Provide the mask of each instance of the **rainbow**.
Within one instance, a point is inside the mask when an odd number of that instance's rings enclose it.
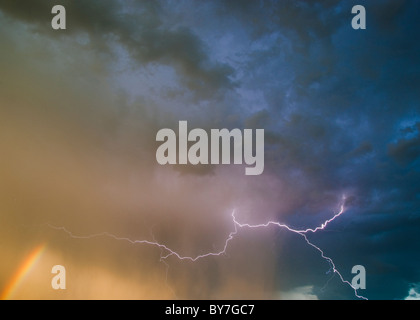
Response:
[[[19,286],[30,271],[39,259],[47,246],[46,243],[43,243],[34,248],[28,255],[21,264],[3,291],[0,295],[0,300],[6,300],[11,299],[15,291]]]

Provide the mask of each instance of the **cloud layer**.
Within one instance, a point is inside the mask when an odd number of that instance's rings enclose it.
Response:
[[[93,267],[112,283],[121,279],[123,287],[130,277],[140,277],[146,291],[158,284],[163,297],[199,298],[278,297],[277,292],[291,293],[290,297],[353,298],[352,291],[324,273],[330,266],[291,234],[260,232],[238,236],[227,256],[187,265],[171,259],[169,269],[159,261],[159,250],[98,239],[94,241],[76,241],[44,226],[46,222],[65,226],[79,235],[107,231],[133,238],[155,238],[191,255],[220,248],[233,226],[228,216],[234,207],[243,220],[258,223],[272,218],[298,226],[315,226],[332,215],[345,194],[347,214],[328,231],[314,236],[312,240],[327,249],[349,280],[352,265],[363,264],[368,272],[366,297],[404,299],[409,289],[406,284],[420,282],[417,235],[419,226],[420,84],[418,1],[405,1],[216,1],[201,3],[190,1],[61,1],[67,11],[67,31],[54,32],[50,26],[52,1],[1,1],[0,6],[0,67],[8,76],[0,80],[0,141],[5,157],[0,158],[2,230],[10,248],[1,253],[10,260],[0,271],[0,287],[5,283],[21,257],[17,254],[37,242],[48,241],[51,256],[67,253],[64,260],[85,275]],[[155,161],[155,133],[162,128],[175,128],[179,120],[188,120],[189,125],[204,128],[263,128],[265,132],[265,171],[261,177],[244,177],[242,168],[230,166],[160,167]],[[363,3],[368,13],[367,30],[358,32],[351,28],[351,6]],[[141,290],[133,287],[133,297],[149,297]],[[80,291],[80,297],[93,297],[96,293]]]

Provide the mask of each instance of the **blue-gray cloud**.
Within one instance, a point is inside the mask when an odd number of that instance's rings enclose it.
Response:
[[[182,102],[198,103],[196,114],[207,114],[208,126],[215,124],[266,129],[266,172],[285,184],[284,191],[295,196],[287,199],[290,223],[316,222],[327,217],[344,192],[347,197],[348,213],[341,222],[331,226],[337,232],[323,233],[314,238],[334,256],[345,271],[355,264],[365,265],[368,277],[367,296],[374,298],[404,298],[408,291],[408,283],[420,283],[417,234],[420,227],[419,161],[420,153],[420,45],[418,41],[420,30],[420,3],[414,0],[358,1],[215,1],[210,3],[186,2],[178,4],[168,1],[144,2],[92,1],[62,1],[68,9],[69,36],[84,33],[89,35],[92,50],[112,55],[112,46],[116,43],[126,50],[136,67],[155,64],[169,66],[175,70],[183,88],[193,93],[194,99],[183,98]],[[294,292],[293,287],[311,287],[319,298],[351,298],[353,292],[340,289],[340,284],[333,280],[328,283],[331,290],[321,290],[328,276],[310,276],[299,278],[297,270],[310,275],[307,265],[318,262],[319,256],[311,255],[296,268],[293,258],[279,263],[280,270],[296,271],[290,278],[284,291]],[[1,1],[0,9],[3,13],[36,27],[37,31],[54,38],[59,37],[48,28],[50,1],[15,1]],[[351,7],[356,4],[365,4],[367,12],[367,30],[354,31],[351,27]],[[177,120],[172,104],[160,108]],[[300,246],[286,239],[291,254]],[[321,259],[319,271],[326,267]],[[193,114],[191,121],[200,117]]]

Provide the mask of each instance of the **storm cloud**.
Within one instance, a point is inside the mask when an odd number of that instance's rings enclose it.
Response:
[[[190,264],[168,258],[168,266],[159,261],[161,252],[152,247],[130,245],[106,239],[76,240],[45,225],[51,223],[81,235],[107,231],[132,239],[157,239],[186,254],[195,255],[220,248],[233,226],[229,216],[234,207],[240,219],[260,224],[272,218],[297,227],[314,227],[332,216],[345,197],[346,214],[329,226],[329,230],[312,236],[310,240],[325,249],[348,280],[352,265],[363,264],[367,271],[367,288],[362,294],[370,298],[402,299],[416,296],[416,283],[420,283],[417,234],[419,229],[420,85],[419,3],[413,0],[359,1],[150,1],[59,1],[67,10],[67,31],[51,30],[51,8],[57,1],[36,1],[4,0],[0,2],[0,66],[4,75],[0,81],[1,146],[5,156],[0,158],[2,225],[5,240],[10,246],[1,253],[11,261],[0,270],[0,286],[4,286],[24,252],[36,242],[50,243],[46,262],[61,258],[81,274],[74,282],[80,284],[97,271],[103,280],[91,281],[92,289],[104,282],[105,291],[116,284],[122,297],[163,298],[271,298],[352,299],[354,292],[328,273],[329,265],[300,238],[283,231],[244,231],[229,249],[229,255]],[[243,169],[235,166],[161,167],[155,162],[156,132],[162,128],[175,128],[179,120],[187,120],[192,127],[265,129],[265,171],[261,177],[243,177]],[[367,7],[367,30],[351,29],[351,7],[357,3]],[[102,290],[87,291],[81,286],[66,297],[93,297]],[[144,287],[129,284],[131,276]],[[46,287],[40,294],[51,298]]]

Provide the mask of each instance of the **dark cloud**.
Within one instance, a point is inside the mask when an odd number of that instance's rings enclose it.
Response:
[[[357,157],[359,157],[370,154],[374,149],[371,143],[367,141],[363,141],[358,147],[350,152],[350,156]]]
[[[249,121],[269,128],[269,140],[276,148],[270,147],[267,162],[301,197],[300,201],[295,203],[295,212],[305,212],[305,205],[319,201],[324,204],[334,200],[326,195],[342,191],[353,198],[352,205],[360,213],[387,212],[391,214],[382,216],[374,223],[389,229],[390,241],[380,237],[376,245],[390,255],[376,257],[376,264],[381,262],[394,266],[379,277],[391,277],[395,295],[401,298],[407,291],[401,281],[407,283],[402,274],[391,276],[397,269],[409,270],[410,253],[418,250],[418,246],[412,246],[403,253],[396,248],[404,247],[409,233],[414,237],[416,227],[408,228],[404,214],[418,216],[418,139],[416,126],[404,126],[407,136],[401,137],[399,130],[402,122],[418,120],[419,90],[419,44],[414,40],[418,35],[419,25],[414,13],[419,11],[419,4],[414,1],[357,2],[352,1],[309,3],[288,1],[267,6],[278,14],[282,6],[287,7],[288,18],[280,15],[277,23],[267,12],[267,22],[261,22],[258,18],[266,8],[260,2],[233,9],[241,19],[252,21],[252,17],[259,22],[255,28],[264,33],[282,33],[290,42],[280,42],[255,57],[255,63],[248,66],[258,67],[261,75],[255,74],[254,82],[263,91],[268,103],[264,112],[250,117]],[[365,4],[368,14],[368,30],[356,33],[351,27],[351,7],[356,4]],[[359,236],[360,247],[367,242],[368,235],[380,233],[371,222],[362,221],[349,232],[349,237],[360,227],[363,231]],[[386,292],[368,291],[372,297],[391,297],[393,288]],[[355,249],[349,248],[346,252],[349,257],[359,256]],[[362,250],[359,258],[368,260],[368,250]],[[413,282],[417,282],[418,274],[413,273]],[[287,43],[293,48],[289,53]],[[296,287],[306,283],[296,282]],[[266,52],[277,52],[277,56]],[[343,247],[341,239],[338,246]],[[267,113],[271,116],[261,117]]]
[[[88,54],[86,65],[69,64],[65,58],[55,58],[54,69],[62,62],[71,82],[87,83],[86,88],[70,85],[67,92],[60,90],[59,77],[50,70],[42,73],[20,65],[12,56],[33,65],[47,59],[44,53],[53,52],[52,45],[37,55],[25,58],[17,43],[18,33],[4,38],[3,65],[11,70],[11,76],[2,92],[2,100],[13,106],[22,101],[17,87],[36,88],[29,92],[37,115],[36,139],[44,157],[34,156],[36,149],[27,149],[28,134],[20,133],[26,121],[3,130],[23,147],[14,149],[6,134],[3,139],[14,159],[33,159],[35,163],[1,160],[8,186],[3,193],[7,209],[12,208],[23,221],[27,207],[36,207],[35,222],[45,212],[64,211],[58,221],[87,232],[109,227],[124,233],[145,235],[149,232],[143,223],[158,220],[155,236],[179,248],[193,251],[220,245],[214,239],[227,232],[224,208],[237,205],[244,217],[260,222],[270,217],[300,226],[315,225],[329,218],[345,194],[347,212],[327,230],[310,238],[334,258],[348,280],[354,264],[366,265],[368,277],[367,296],[373,298],[405,298],[410,284],[420,283],[417,236],[419,225],[419,178],[418,161],[420,153],[419,118],[420,88],[419,1],[399,0],[375,1],[217,1],[205,4],[194,2],[176,4],[169,1],[142,2],[130,1],[62,1],[68,12],[68,29],[66,34],[53,32],[50,27],[52,1],[5,1],[0,2],[0,9],[4,15],[29,24],[29,29],[18,31],[28,36],[40,35],[63,46],[84,34],[88,44],[70,51],[79,61]],[[170,265],[181,280],[170,281],[184,297],[217,297],[218,292],[235,297],[235,288],[251,289],[259,280],[272,281],[272,273],[263,277],[265,263],[272,272],[290,275],[277,283],[283,292],[302,292],[322,298],[353,298],[353,294],[335,278],[329,282],[328,265],[299,238],[279,232],[274,251],[268,252],[262,241],[255,244],[262,262],[254,267],[242,256],[230,264],[210,262],[188,269],[201,286],[181,285],[188,277],[184,264]],[[242,179],[243,169],[207,166],[174,168],[155,172],[153,137],[159,127],[174,127],[185,113],[192,125],[205,128],[234,127],[265,128],[266,164],[263,177]],[[110,65],[122,47],[130,57],[124,66],[170,66],[181,80],[179,91],[167,97],[170,103],[151,102],[146,98],[164,96],[168,91],[158,76],[153,91],[134,103],[116,99],[110,86],[92,86],[96,79],[115,76]],[[362,3],[367,9],[367,30],[356,31],[351,28],[351,6]],[[54,158],[54,146],[62,144],[60,124],[67,124],[70,137],[64,140],[73,148],[62,147],[60,157]],[[234,265],[248,275],[259,274],[251,285],[246,285],[228,270]],[[75,109],[74,127],[65,116],[52,127],[57,118],[49,118],[44,114],[62,115],[63,109]],[[48,95],[49,90],[60,92],[68,103]],[[48,203],[42,195],[53,191],[57,200]],[[94,192],[103,185],[110,186],[105,196]],[[17,195],[28,202],[15,206],[12,198]],[[194,92],[199,99],[185,98],[185,90]],[[116,223],[115,212],[129,212]],[[35,187],[38,180],[46,181],[45,189]],[[72,209],[81,212],[76,218],[69,218]],[[58,180],[45,178],[50,169]],[[250,243],[241,242],[237,249],[242,250]],[[282,250],[273,269],[277,249]],[[187,6],[198,16],[190,18]],[[28,179],[16,172],[34,174]],[[52,111],[46,112],[41,105],[48,105]],[[98,158],[105,159],[100,166],[95,162]],[[74,130],[86,134],[75,137]],[[68,181],[73,187],[55,181]],[[92,222],[96,218],[103,222],[99,225]],[[198,103],[194,109],[187,103]],[[179,221],[190,221],[181,227]],[[80,139],[87,143],[82,149]],[[65,160],[74,158],[73,165]],[[41,143],[47,137],[47,147]],[[150,257],[160,257],[149,251]]]
[[[102,1],[97,0],[83,1],[75,1],[67,0],[60,3],[65,6],[68,17],[67,22],[68,27],[65,31],[65,35],[84,32],[88,34],[91,42],[99,51],[110,50],[110,43],[111,39],[122,45],[136,62],[140,64],[159,63],[170,65],[176,69],[179,75],[191,90],[211,96],[219,90],[232,88],[233,84],[230,78],[233,74],[233,70],[230,66],[211,59],[207,54],[206,46],[194,33],[192,29],[167,26],[162,23],[160,16],[161,8],[158,2],[144,2],[140,3],[130,1],[126,3],[112,0]],[[38,31],[47,33],[56,37],[62,36],[62,33],[52,31],[50,24],[52,18],[51,9],[57,3],[53,1],[13,1],[5,0],[0,3],[0,9],[7,14],[36,26]]]
[[[417,123],[417,135],[412,138],[404,138],[399,140],[395,143],[390,144],[388,147],[388,154],[397,162],[402,165],[409,165],[419,159],[420,153],[420,123]],[[414,126],[408,129],[411,134]]]

